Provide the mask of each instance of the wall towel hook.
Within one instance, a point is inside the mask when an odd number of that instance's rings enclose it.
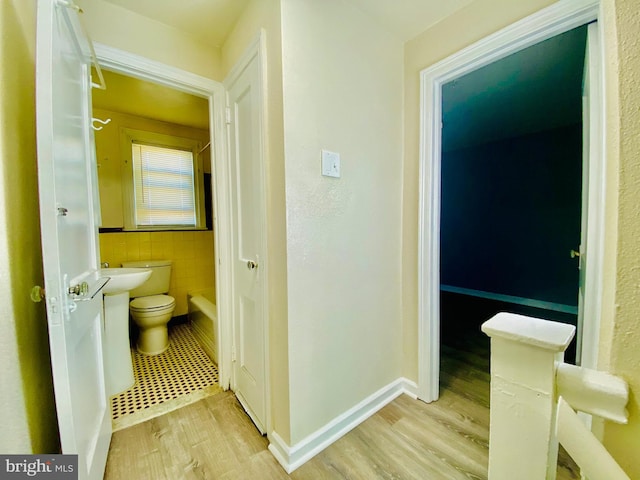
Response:
[[[94,130],[98,131],[103,129],[103,126],[109,124],[111,121],[111,119],[109,118],[105,120],[103,120],[96,118],[92,118],[92,125],[91,125]],[[103,125],[102,126],[98,126],[94,125],[95,121]]]

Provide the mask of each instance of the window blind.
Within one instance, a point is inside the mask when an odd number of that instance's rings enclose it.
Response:
[[[196,226],[196,214],[193,153],[189,151],[142,144],[132,142],[135,202],[135,221],[137,226]]]

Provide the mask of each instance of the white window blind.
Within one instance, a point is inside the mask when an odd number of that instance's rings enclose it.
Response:
[[[134,175],[135,222],[138,227],[145,226],[196,226],[196,210],[194,180],[194,164],[192,151],[161,147],[136,143],[132,144],[133,171]]]

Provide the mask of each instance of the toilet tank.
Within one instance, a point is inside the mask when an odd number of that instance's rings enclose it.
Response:
[[[144,260],[142,261],[123,262],[122,266],[126,268],[149,268],[152,272],[148,280],[139,287],[130,291],[130,298],[162,294],[166,294],[169,290],[172,260]]]

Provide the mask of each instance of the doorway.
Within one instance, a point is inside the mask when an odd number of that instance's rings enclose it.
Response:
[[[423,71],[421,75],[422,94],[421,99],[422,118],[421,135],[421,190],[419,247],[419,398],[429,402],[438,399],[440,362],[440,315],[441,273],[440,269],[441,241],[441,221],[440,212],[442,197],[441,186],[443,133],[441,124],[443,87],[449,82],[531,46],[597,19],[598,2],[585,6],[577,1],[553,5],[495,34]],[[599,34],[596,27],[589,27],[589,50],[587,78],[595,79],[591,102],[588,109],[590,118],[587,146],[584,150],[588,152],[585,197],[582,202],[590,207],[584,210],[589,229],[582,228],[582,274],[581,290],[593,292],[591,297],[580,292],[584,303],[585,320],[582,339],[577,343],[582,349],[582,365],[593,366],[598,332],[600,278],[599,269],[601,264],[603,207],[591,198],[602,198],[603,178],[601,157],[602,133],[600,119],[602,115],[598,94],[600,85],[599,64],[601,53],[598,44]]]
[[[242,358],[237,359],[234,353],[237,340],[236,329],[238,310],[237,291],[233,280],[237,277],[237,262],[231,261],[238,253],[236,226],[233,206],[239,180],[231,167],[227,146],[228,130],[239,117],[227,107],[227,91],[229,86],[131,54],[99,44],[95,48],[98,61],[105,69],[165,86],[203,98],[208,102],[208,111],[211,143],[210,147],[212,166],[211,172],[216,280],[215,294],[218,323],[218,349],[217,353],[220,385],[224,390],[230,388],[238,393],[237,374]],[[245,70],[247,64],[256,58],[259,62],[258,75],[251,78],[260,84],[253,84],[255,91],[261,91],[262,45],[264,40],[261,35],[249,47],[245,56],[239,60],[238,65],[229,75],[230,82]],[[256,361],[264,371],[268,371],[267,309],[265,304],[264,308],[255,312],[255,321],[264,324],[263,335],[252,340],[261,343],[263,355]],[[258,182],[258,187],[253,189],[256,199],[262,207],[253,213],[260,227],[264,229],[266,212],[264,208],[264,173],[251,176],[250,182]],[[266,241],[255,243],[255,248],[260,250],[253,255],[260,258],[261,283],[258,287],[265,302],[267,288],[266,273],[267,269]],[[254,409],[264,413],[265,418],[260,419],[264,426],[269,427],[268,388],[268,377],[264,374],[261,388],[263,405]],[[259,123],[252,123],[252,134],[259,138],[256,148],[262,148],[262,117],[256,117]],[[254,97],[256,111],[262,111],[261,97]],[[264,168],[261,162],[258,169]]]
[[[444,84],[442,88],[442,123],[440,241],[440,310],[441,344],[449,347],[478,348],[482,345],[487,355],[489,338],[480,331],[480,325],[501,310],[578,326],[579,258],[575,253],[581,244],[582,174],[582,90],[587,30],[585,25],[548,39]],[[576,363],[576,341],[575,337],[565,354],[565,362]]]
[[[168,324],[160,326],[168,331],[169,346],[152,356],[140,352],[140,328],[135,321],[128,322],[134,378],[121,378],[125,372],[107,370],[107,390],[110,395],[114,431],[148,419],[221,391],[217,381],[217,316],[198,313],[215,310],[215,273],[212,198],[209,110],[207,99],[153,83],[102,69],[107,88],[94,90],[92,97],[94,140],[96,152],[101,215],[99,233],[100,257],[103,267],[122,267],[133,261],[139,266],[165,264],[170,274],[164,291],[139,292],[147,296],[136,301],[149,301],[152,295],[164,294],[159,302],[171,301],[173,305]],[[115,345],[118,340],[108,325],[105,331],[106,345]]]
[[[79,8],[73,4],[39,0],[37,18],[36,82],[38,173],[41,210],[41,237],[43,249],[43,265],[50,332],[51,359],[62,449],[64,453],[80,453],[82,471],[92,478],[102,476],[112,431],[104,379],[105,363],[103,335],[105,328],[104,294],[113,294],[119,301],[109,303],[110,313],[128,313],[127,295],[116,292],[128,284],[112,280],[128,272],[100,271],[98,245],[99,208],[95,154],[92,132],[91,88],[104,88],[101,67],[114,72],[157,83],[204,98],[207,104],[211,138],[216,139],[213,150],[217,168],[213,169],[214,227],[220,234],[215,243],[215,260],[218,264],[218,315],[220,321],[222,386],[231,386],[236,367],[231,358],[236,305],[231,257],[235,250],[230,197],[239,179],[230,174],[226,150],[227,130],[237,116],[227,115],[225,88],[217,82],[112,48],[98,45],[95,50],[79,20]],[[159,149],[130,144],[132,156]],[[263,211],[256,211],[253,216],[242,220],[264,225]],[[251,124],[252,134],[261,139],[265,127],[260,122]],[[259,245],[264,248],[253,255],[263,258],[261,271],[265,271],[266,245]],[[267,318],[256,311],[255,322],[264,322],[264,332],[268,331]],[[170,157],[180,159],[176,165],[190,164],[181,152]],[[92,63],[101,83],[91,82]],[[166,261],[156,266],[167,274]],[[144,314],[155,305],[141,305]],[[108,282],[118,284],[113,288],[103,289]],[[261,74],[255,89],[263,88]],[[262,186],[258,184],[251,191],[262,192]],[[162,304],[159,315],[169,314]],[[265,106],[260,103],[255,105],[257,112]],[[143,199],[142,203],[147,211],[149,202]],[[266,355],[261,367],[267,370]],[[257,340],[267,343],[266,335]],[[127,339],[125,332],[116,338]],[[235,158],[242,163],[242,153]],[[253,51],[263,51],[254,45]],[[266,375],[263,389],[267,390]],[[101,122],[92,122],[98,128]],[[266,280],[262,285],[266,293]]]

